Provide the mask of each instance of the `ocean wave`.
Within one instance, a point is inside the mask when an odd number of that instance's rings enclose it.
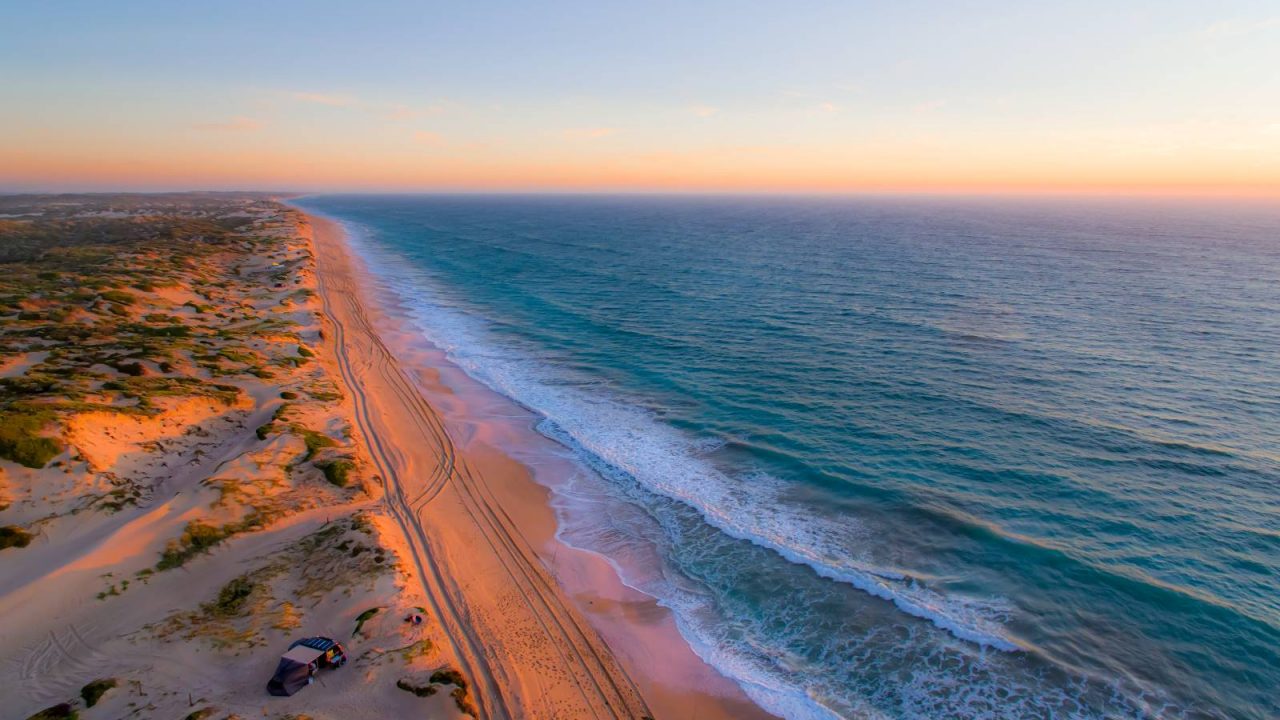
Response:
[[[676,500],[696,510],[706,522],[729,536],[767,548],[792,563],[808,566],[819,576],[849,585],[894,604],[903,612],[929,621],[959,638],[1002,651],[1021,649],[1003,627],[1013,609],[1003,599],[976,599],[943,594],[901,571],[872,565],[850,554],[862,529],[842,517],[838,523],[818,517],[786,500],[786,484],[764,473],[732,476],[704,457],[718,440],[693,437],[663,422],[652,412],[612,396],[592,383],[496,345],[488,339],[481,322],[457,309],[433,289],[431,280],[369,246],[362,228],[347,226],[362,254],[406,304],[413,324],[455,364],[480,382],[551,421],[557,431],[552,437],[626,475],[651,492]]]
[[[782,717],[821,720],[842,717],[1027,717],[1064,718],[1182,716],[1175,707],[1151,702],[1139,679],[1121,681],[1055,658],[1008,630],[1018,609],[1012,602],[941,592],[932,577],[870,560],[866,549],[883,548],[887,539],[806,499],[805,488],[763,472],[728,471],[726,460],[758,446],[761,437],[740,438],[686,431],[600,375],[588,377],[521,336],[504,316],[486,319],[471,297],[436,276],[445,270],[413,261],[416,250],[397,251],[394,233],[384,241],[374,231],[344,221],[355,247],[378,281],[375,287],[407,315],[411,326],[468,375],[539,415],[537,429],[582,466],[582,483],[610,493],[609,501],[594,502],[561,478],[545,478],[559,520],[558,537],[566,544],[598,554],[613,566],[621,581],[669,608],[681,634],[699,657],[737,683],[758,705]]]

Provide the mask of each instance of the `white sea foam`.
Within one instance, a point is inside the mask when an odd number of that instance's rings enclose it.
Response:
[[[671,611],[681,633],[698,656],[740,685],[759,706],[782,717],[823,720],[847,716],[879,720],[885,707],[896,717],[1048,718],[1159,717],[1116,687],[1116,697],[1101,699],[1102,713],[1089,709],[1097,697],[1092,680],[1049,681],[1022,662],[1034,654],[987,652],[982,648],[1017,649],[1002,624],[1011,610],[999,601],[974,601],[944,594],[897,571],[862,562],[856,549],[870,540],[861,529],[823,518],[788,497],[788,485],[768,475],[727,474],[710,459],[722,446],[718,439],[692,437],[596,382],[570,376],[560,366],[535,361],[536,353],[501,347],[483,321],[463,309],[421,269],[364,238],[361,228],[345,222],[361,255],[412,316],[413,324],[467,374],[545,417],[538,427],[584,465],[582,476],[553,487],[552,501],[560,518],[559,536],[568,544],[597,553],[611,563],[624,583],[653,597]],[[830,647],[819,641],[816,665],[786,654],[786,638],[775,637],[773,628],[743,629],[741,617],[727,614],[709,589],[662,564],[680,534],[667,523],[677,515],[680,527],[696,527],[703,538],[716,535],[696,517],[730,537],[748,541],[829,580],[860,589],[973,644],[948,639],[924,624],[908,623],[862,639],[833,635]],[[843,671],[854,656],[860,672],[856,690]]]
[[[497,345],[488,338],[482,322],[455,307],[420,270],[364,240],[362,229],[348,225],[355,243],[371,267],[407,305],[416,328],[469,375],[550,420],[577,449],[630,476],[646,489],[694,508],[711,525],[731,536],[769,549],[791,562],[806,565],[823,577],[846,584],[893,603],[904,612],[928,620],[960,638],[1007,652],[1019,649],[1002,627],[1009,610],[1004,603],[946,596],[898,572],[866,564],[850,553],[850,541],[859,528],[822,519],[786,500],[784,483],[765,474],[733,478],[703,457],[710,445],[669,425],[634,404],[621,401],[598,388],[582,389],[586,382]]]

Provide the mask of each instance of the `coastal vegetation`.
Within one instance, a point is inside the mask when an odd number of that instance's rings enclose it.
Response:
[[[9,547],[21,548],[26,547],[30,542],[32,536],[23,528],[11,525],[0,526],[0,549],[11,548]]]
[[[429,697],[435,695],[439,690],[439,685],[453,685],[450,694],[460,712],[473,717],[477,716],[477,711],[468,694],[468,685],[461,673],[452,668],[442,668],[432,673],[425,683],[406,678],[397,679],[396,686],[419,697]]]
[[[450,693],[460,712],[475,717],[477,712],[468,695],[468,684],[460,672],[452,668],[444,668],[433,673],[430,677],[430,683],[449,684],[455,687]]]
[[[219,525],[215,525],[199,520],[190,522],[178,538],[169,542],[154,569],[162,571],[180,567],[195,556],[206,552],[234,535],[262,525],[262,519],[255,513],[240,521]]]
[[[351,460],[344,458],[341,458],[325,462],[319,465],[326,479],[332,484],[343,489],[350,483],[350,475],[355,466]]]
[[[85,684],[79,694],[34,716],[48,719],[100,715],[222,717],[245,713],[251,701],[213,687],[192,698],[146,668],[162,653],[185,665],[253,659],[264,666],[305,632],[350,630],[350,664],[367,679],[360,692],[427,695],[475,715],[474,688],[448,664],[460,661],[441,634],[455,631],[442,621],[400,623],[402,610],[429,605],[399,544],[383,544],[399,534],[377,498],[385,489],[370,473],[377,466],[355,445],[356,432],[331,362],[322,362],[325,318],[313,288],[312,246],[289,209],[259,197],[224,197],[187,206],[181,197],[66,196],[22,201],[0,197],[0,229],[0,242],[14,238],[0,261],[0,543],[8,562],[48,564],[37,572],[22,564],[32,598],[56,592],[78,600],[65,616],[43,617],[34,603],[13,610],[4,629],[32,649],[41,643],[64,644],[116,675]],[[69,691],[92,677],[56,678]],[[73,562],[94,572],[57,572]],[[39,535],[39,551],[24,551]]]
[[[206,610],[214,614],[225,616],[231,616],[238,615],[256,586],[248,576],[239,576],[227,583],[220,591],[217,599],[212,603],[206,606]]]
[[[42,468],[63,451],[58,439],[44,434],[49,426],[56,421],[53,412],[29,407],[12,407],[0,413],[0,457],[13,461],[30,468]],[[18,383],[5,383],[1,392],[14,387]],[[52,386],[45,385],[46,390]]]
[[[365,623],[376,615],[383,608],[375,607],[363,611],[356,619],[356,626],[352,633],[352,637],[358,636]]]
[[[44,709],[28,717],[26,720],[77,720],[79,717],[79,713],[71,703],[60,703]]]
[[[399,679],[396,684],[398,688],[410,692],[419,697],[428,697],[434,695],[437,691],[436,685],[429,683],[419,685],[407,679]]]
[[[145,310],[164,301],[154,293],[180,288],[194,276],[206,300],[215,297],[198,263],[248,239],[238,233],[252,227],[252,216],[232,216],[225,202],[195,202],[208,217],[183,216],[191,202],[156,203],[155,213],[117,217],[111,207],[132,201],[110,196],[75,202],[44,203],[36,196],[22,200],[4,199],[28,219],[0,222],[0,328],[0,352],[27,365],[22,372],[0,378],[0,457],[31,468],[42,468],[65,450],[58,437],[68,415],[97,409],[122,414],[156,414],[163,398],[212,397],[230,406],[242,392],[236,385],[209,381],[208,375],[224,369],[209,357],[206,348],[215,343],[230,352],[248,346],[253,339],[227,322],[216,324]],[[182,254],[171,251],[178,241],[184,246]]]
[[[80,694],[87,708],[93,708],[106,692],[116,687],[118,683],[116,679],[112,678],[94,680],[82,687]]]

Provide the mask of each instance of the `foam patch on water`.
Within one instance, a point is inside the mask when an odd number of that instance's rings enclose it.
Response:
[[[562,436],[556,438],[626,474],[648,490],[692,507],[711,525],[730,536],[768,548],[790,562],[806,565],[823,577],[846,584],[893,603],[904,612],[928,620],[960,638],[1005,652],[1019,649],[1002,626],[1011,609],[1004,603],[946,596],[901,573],[869,565],[850,555],[859,529],[842,517],[838,523],[816,517],[809,511],[787,501],[785,484],[766,474],[731,477],[703,456],[719,441],[692,437],[632,403],[620,401],[588,380],[573,377],[492,343],[480,322],[452,306],[433,289],[431,281],[407,263],[397,263],[362,239],[362,232],[355,227],[353,234],[364,256],[408,306],[411,318],[424,335],[469,375],[551,421]]]
[[[875,540],[843,518],[821,518],[787,495],[791,487],[768,474],[727,474],[709,457],[724,447],[721,439],[692,437],[596,381],[571,376],[557,364],[536,362],[537,351],[500,348],[485,325],[433,281],[430,273],[365,240],[362,228],[346,223],[356,248],[410,314],[413,324],[467,374],[543,416],[537,427],[584,465],[583,476],[558,482],[551,499],[560,520],[559,537],[568,544],[599,554],[613,566],[623,582],[670,609],[680,632],[697,655],[738,684],[759,706],[782,717],[812,720],[852,717],[1090,718],[1162,716],[1121,690],[1099,700],[1095,681],[1077,677],[1045,678],[1042,666],[1026,665],[1033,653],[987,652],[1018,648],[1003,626],[1013,609],[1001,602],[948,596],[899,571],[863,562],[855,549]],[[790,598],[764,626],[724,605],[724,598],[671,563],[679,549],[698,548],[697,540],[710,541],[709,554],[729,550],[728,564],[742,553],[771,553],[833,582],[832,591],[851,586],[933,624],[891,622],[863,637],[841,633],[820,634],[795,647],[819,647],[817,658],[790,655],[787,636],[793,624],[822,627],[821,618],[805,616],[808,597]],[[825,593],[811,584],[807,592]]]
[[[625,585],[655,598],[660,605],[671,610],[679,631],[696,655],[727,677],[732,678],[756,704],[777,716],[798,720],[837,720],[843,715],[830,709],[807,688],[803,678],[783,667],[775,651],[724,636],[725,619],[716,611],[714,600],[706,591],[678,573],[668,572],[659,547],[665,533],[651,506],[635,496],[646,492],[633,483],[605,484],[601,478],[618,475],[616,470],[573,450],[573,440],[545,420],[538,429],[559,442],[596,473],[585,472],[557,483],[551,501],[559,522],[556,538],[565,544],[604,557]],[[856,717],[878,720],[883,716],[872,707],[860,707]],[[810,673],[808,679],[818,678],[819,673]]]

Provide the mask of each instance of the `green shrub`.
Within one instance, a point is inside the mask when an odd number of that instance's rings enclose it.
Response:
[[[229,526],[213,526],[198,520],[188,523],[182,535],[178,539],[170,541],[156,566],[157,570],[166,570],[182,566],[195,555],[206,552],[233,534]]]
[[[146,371],[145,367],[140,363],[135,361],[127,363],[118,363],[112,366],[118,371],[129,376],[138,377],[144,375]]]
[[[130,293],[118,290],[110,290],[99,293],[103,299],[121,305],[131,305],[136,303],[136,298]]]
[[[240,576],[230,581],[220,590],[218,598],[215,602],[206,606],[206,610],[213,614],[226,617],[238,615],[255,588],[255,584],[249,580],[247,576]]]
[[[79,714],[70,703],[61,703],[40,711],[28,717],[27,720],[77,720]]]
[[[58,380],[43,373],[30,373],[16,377],[0,378],[0,395],[15,397],[27,397],[52,394],[62,394],[64,390]],[[52,417],[46,417],[46,422],[51,421]]]
[[[435,686],[430,684],[426,685],[416,685],[406,679],[401,679],[397,681],[397,687],[401,689],[414,694],[419,697],[428,697],[435,694],[438,690]]]
[[[22,548],[28,546],[33,536],[24,529],[17,526],[9,525],[7,526],[0,526],[0,549],[12,547]]]
[[[113,678],[99,679],[91,682],[83,687],[80,692],[81,696],[85,702],[86,707],[90,708],[96,705],[99,699],[109,690],[117,686],[117,680]]]
[[[430,677],[430,682],[434,683],[451,684],[457,687],[465,690],[467,686],[466,680],[458,670],[451,668],[446,668],[434,672]]]
[[[298,355],[307,358],[314,357],[314,353],[305,346],[300,345],[298,348]]]
[[[219,526],[214,526],[199,520],[189,522],[180,538],[169,541],[155,569],[162,571],[182,566],[195,555],[206,552],[230,537],[264,527],[271,518],[255,510],[250,514],[239,521]]]
[[[293,400],[298,398],[298,394],[296,392],[288,391],[283,391],[279,394],[281,398],[287,400]]]
[[[474,717],[478,716],[477,710],[468,698],[467,690],[461,687],[457,687],[450,694],[460,712],[467,715]]]
[[[9,411],[0,414],[0,457],[34,469],[41,469],[53,458],[62,453],[62,447],[56,439],[37,435],[53,421],[53,416],[47,412]]]
[[[309,460],[320,450],[324,448],[335,446],[336,442],[331,438],[319,432],[303,428],[294,428],[303,437],[307,452],[303,460]]]
[[[366,622],[378,613],[382,609],[379,607],[374,607],[362,612],[356,619],[357,623],[352,635],[354,637],[358,635],[364,623]]]
[[[338,459],[325,463],[320,466],[326,479],[332,484],[343,489],[348,486],[350,473],[354,467],[354,463],[346,459]]]

